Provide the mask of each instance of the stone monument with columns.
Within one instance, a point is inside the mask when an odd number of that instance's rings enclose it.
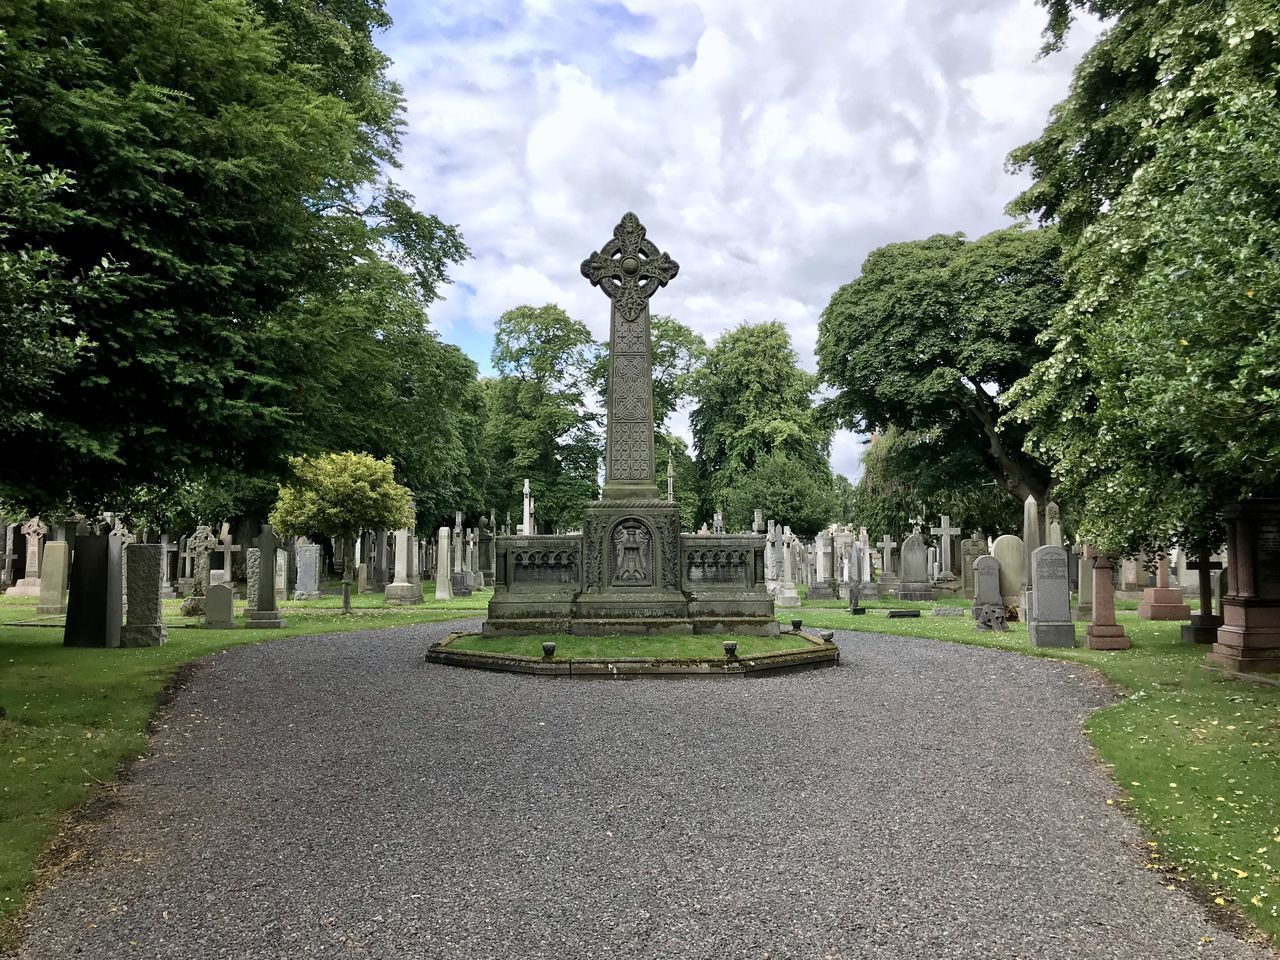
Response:
[[[517,537],[498,537],[495,589],[484,630],[488,634],[571,632],[576,634],[657,633],[732,630],[739,632],[777,633],[772,601],[765,586],[764,541],[754,535],[681,535],[679,507],[659,490],[655,458],[650,297],[677,276],[679,265],[651,241],[636,215],[628,212],[614,229],[612,238],[581,264],[582,275],[610,301],[610,343],[604,481],[600,499],[586,506],[581,535],[535,535],[529,522]]]

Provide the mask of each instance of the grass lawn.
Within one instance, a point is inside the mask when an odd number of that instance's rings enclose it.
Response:
[[[34,867],[66,813],[93,796],[100,786],[114,781],[123,763],[146,750],[146,727],[161,692],[180,666],[207,653],[267,639],[440,621],[473,614],[473,605],[482,607],[492,591],[483,591],[470,598],[407,607],[381,608],[381,597],[366,595],[354,599],[359,608],[351,617],[340,613],[340,596],[280,604],[288,626],[277,630],[213,630],[179,626],[193,621],[178,615],[179,601],[165,601],[165,622],[171,625],[168,642],[162,647],[130,649],[63,648],[61,628],[12,626],[12,621],[34,618],[35,599],[0,597],[0,768],[6,772],[0,779],[0,952],[13,945],[13,922],[34,878]]]
[[[463,636],[450,645],[449,649],[537,657],[542,658],[541,642],[552,640],[557,643],[555,660],[594,658],[711,659],[724,658],[723,641],[736,640],[738,644],[737,653],[740,658],[795,649],[813,649],[813,645],[792,635],[784,634],[772,637],[733,635],[620,636],[588,637],[557,635],[526,637],[493,637]]]
[[[799,611],[779,611],[779,620],[802,617],[807,625],[946,640],[1089,664],[1129,692],[1123,702],[1092,714],[1084,727],[1104,763],[1110,766],[1118,786],[1114,802],[1132,811],[1151,833],[1148,868],[1164,872],[1168,884],[1190,883],[1219,906],[1235,908],[1271,937],[1280,937],[1280,688],[1223,679],[1203,668],[1205,647],[1179,641],[1179,623],[1140,621],[1132,611],[1117,616],[1135,644],[1128,652],[1031,648],[1025,624],[1012,624],[1007,634],[977,633],[970,618],[932,617],[928,604],[899,601],[869,601],[869,613],[856,618],[831,607],[805,604]],[[886,608],[924,608],[922,618],[888,620]],[[1085,623],[1075,625],[1082,642]]]

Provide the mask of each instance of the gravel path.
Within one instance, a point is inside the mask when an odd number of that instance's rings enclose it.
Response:
[[[774,679],[621,681],[539,679],[426,665],[424,647],[456,624],[294,639],[228,651],[210,659],[177,698],[149,757],[119,791],[116,807],[87,834],[85,856],[39,899],[28,920],[20,958],[450,958],[956,958],[1275,958],[1212,926],[1200,906],[1143,868],[1143,839],[1128,818],[1105,802],[1114,792],[1081,733],[1081,719],[1112,697],[1088,672],[1068,664],[943,643],[863,634],[837,634],[845,658],[840,668]]]

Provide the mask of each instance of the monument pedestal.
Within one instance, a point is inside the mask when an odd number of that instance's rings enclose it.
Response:
[[[935,598],[934,586],[928,582],[913,582],[903,581],[898,584],[897,591],[897,599],[905,601],[932,602]]]
[[[1204,644],[1212,644],[1216,642],[1218,630],[1223,624],[1223,618],[1213,614],[1191,614],[1190,623],[1182,626],[1181,631],[1181,639],[1185,642]]]
[[[1280,672],[1280,499],[1257,498],[1228,504],[1223,508],[1227,527],[1227,591],[1222,599],[1223,625],[1218,629],[1216,641],[1207,658],[1210,663],[1240,672]]]
[[[1140,603],[1137,611],[1140,619],[1159,621],[1187,620],[1192,615],[1189,606],[1185,604],[1181,587],[1149,587],[1144,590],[1143,599]]]
[[[423,599],[420,585],[408,582],[394,582],[387,585],[384,592],[384,602],[389,605],[415,605],[423,603]],[[299,595],[295,594],[295,599],[299,599]]]

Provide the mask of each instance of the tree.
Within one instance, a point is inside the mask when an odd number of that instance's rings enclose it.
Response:
[[[299,399],[329,355],[312,348],[313,321],[366,262],[385,261],[411,276],[419,304],[430,303],[449,265],[467,254],[454,228],[413,210],[409,197],[386,177],[397,150],[403,103],[371,38],[387,21],[379,1],[353,0],[318,5],[304,0],[234,0],[127,2],[88,0],[66,5],[19,0],[0,7],[0,112],[7,118],[26,167],[66,179],[68,186],[44,198],[61,209],[29,218],[1,240],[3,252],[38,251],[48,284],[75,293],[70,327],[44,325],[78,346],[72,359],[50,365],[47,387],[27,416],[0,429],[0,495],[34,508],[73,501],[88,513],[145,485],[203,484],[258,498],[278,480],[308,427]],[[103,270],[103,283],[81,283]]]
[[[485,456],[490,464],[489,499],[499,510],[519,512],[523,478],[531,480],[540,530],[580,524],[584,505],[597,494],[596,473],[601,456],[600,417],[588,404],[587,386],[599,349],[586,326],[552,303],[541,307],[521,306],[505,312],[498,321],[491,361],[499,376],[484,383],[489,429]]]
[[[1064,488],[1084,504],[1081,533],[1100,548],[1127,553],[1165,548],[1174,540],[1190,547],[1214,547],[1223,540],[1220,507],[1224,501],[1280,493],[1275,454],[1280,448],[1280,345],[1274,336],[1280,307],[1280,122],[1275,103],[1275,42],[1280,23],[1274,4],[1237,3],[1171,4],[1158,20],[1134,5],[1121,5],[1115,25],[1080,65],[1070,98],[1059,106],[1044,137],[1028,148],[1037,182],[1018,202],[1038,202],[1043,215],[1056,215],[1070,200],[1078,211],[1078,239],[1070,250],[1070,278],[1076,294],[1048,333],[1054,350],[1014,393],[1015,413],[1031,426],[1030,441],[1055,467]],[[1044,151],[1050,140],[1067,146],[1100,138],[1111,126],[1104,90],[1127,82],[1127,115],[1142,122],[1126,147],[1131,161],[1122,180],[1104,191],[1094,187],[1092,209],[1085,209],[1086,186],[1101,181],[1106,154],[1083,155],[1064,168]]]
[[[993,532],[1018,529],[1021,519],[1021,507],[990,478],[978,450],[957,450],[932,432],[901,432],[892,427],[873,437],[862,457],[863,475],[855,488],[851,521],[877,534],[887,532],[899,537],[910,531],[917,517],[930,521],[946,513],[961,530]]]
[[[653,401],[655,429],[661,431],[666,420],[690,394],[695,376],[707,354],[707,346],[704,339],[687,326],[669,315],[656,315],[651,318]],[[607,397],[608,384],[609,342],[602,345],[591,371],[591,381],[600,398]]]
[[[873,251],[864,262],[860,276],[837,291],[821,317],[818,347],[819,375],[838,392],[824,404],[826,412],[840,424],[863,434],[896,427],[899,431],[928,432],[934,450],[965,463],[977,452],[989,473],[1019,504],[1032,494],[1043,503],[1050,487],[1050,469],[1023,450],[1024,427],[1003,415],[1002,396],[1049,351],[1035,341],[1066,298],[1061,275],[1059,239],[1054,229],[1030,230],[1016,226],[994,232],[970,243],[962,234],[933,236],[925,240],[890,244]]]
[[[655,451],[658,485],[665,495],[665,473],[668,462],[672,464],[674,473],[673,484],[675,501],[679,507],[682,529],[688,531],[696,530],[700,524],[708,519],[702,512],[702,497],[696,463],[689,454],[688,447],[683,438],[659,431],[655,436]]]
[[[724,519],[729,528],[739,530],[750,529],[755,509],[761,509],[765,516],[791,526],[793,532],[802,537],[813,537],[831,522],[835,508],[835,500],[829,473],[815,472],[799,461],[778,451],[763,456],[722,491]]]
[[[800,368],[787,329],[776,321],[752,325],[744,324],[724,334],[708,351],[704,364],[693,376],[692,392],[697,405],[690,418],[697,455],[699,478],[704,494],[704,509],[708,514],[725,492],[767,458],[777,454],[809,471],[824,491],[829,488],[829,453],[832,432],[817,421],[810,395],[817,385],[814,377]]]
[[[277,502],[269,520],[284,536],[322,534],[344,541],[343,612],[351,613],[350,594],[355,537],[364,529],[402,529],[413,521],[413,501],[409,490],[395,482],[394,467],[390,460],[379,460],[367,454],[346,452],[325,454],[317,457],[294,457],[289,460],[296,483],[281,485]]]

